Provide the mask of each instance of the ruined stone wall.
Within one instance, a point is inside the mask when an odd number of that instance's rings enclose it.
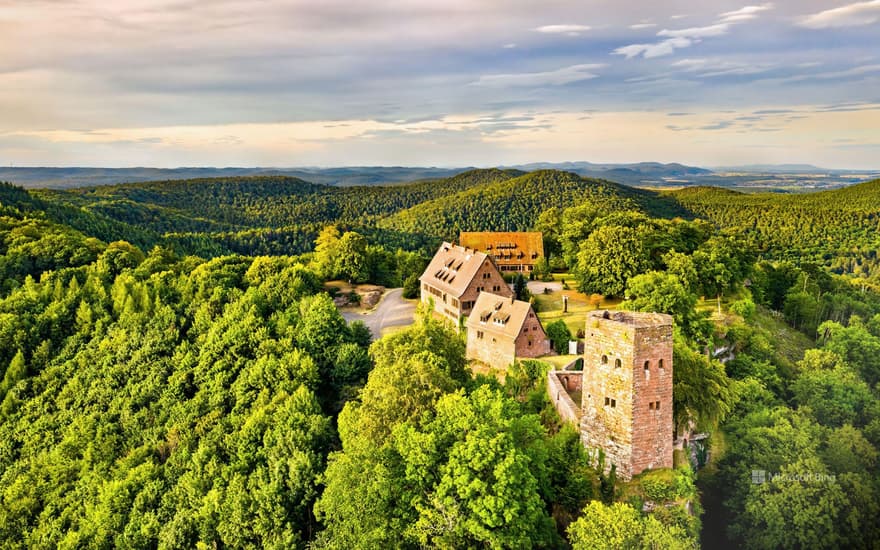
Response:
[[[633,344],[635,337],[634,326],[587,317],[586,323],[582,399],[581,440],[587,449],[604,449],[607,464],[616,464],[618,475],[628,480],[632,474],[631,465],[633,430],[632,412],[633,364]]]
[[[549,396],[561,418],[564,422],[568,422],[577,426],[581,417],[581,409],[572,398],[568,391],[573,391],[573,386],[576,384],[579,390],[582,373],[577,371],[548,371],[547,385]],[[567,392],[563,380],[563,376],[568,379],[569,387]]]
[[[513,340],[496,335],[486,330],[482,331],[476,328],[468,328],[467,333],[466,356],[468,360],[476,360],[491,367],[504,370],[515,361],[515,344]],[[483,339],[479,338],[479,332],[483,333]]]
[[[609,319],[589,315],[586,322],[581,429],[582,441],[587,448],[604,449],[607,461],[614,463],[620,476],[628,479],[646,469],[672,467],[673,438],[672,417],[672,321],[668,316],[627,312],[614,312]]]
[[[562,385],[569,393],[581,391],[583,387],[582,381],[583,381],[583,371],[566,371],[555,371],[558,379]]]
[[[633,476],[648,468],[673,467],[673,357],[672,326],[651,326],[637,329],[634,354],[633,419],[634,424],[632,466]]]

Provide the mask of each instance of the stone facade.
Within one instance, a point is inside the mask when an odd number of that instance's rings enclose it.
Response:
[[[550,354],[552,349],[542,325],[530,304],[513,298],[487,292],[483,292],[479,296],[467,321],[467,359],[483,363],[494,368],[505,369],[518,358],[534,358]]]
[[[460,315],[465,316],[469,316],[476,302],[477,298],[481,292],[486,292],[506,297],[513,297],[513,291],[505,281],[503,277],[491,259],[487,258],[483,262],[471,282],[465,289],[460,298],[461,308]]]
[[[583,442],[587,448],[605,450],[606,464],[615,463],[619,477],[627,480],[646,469],[672,467],[673,445],[672,374],[672,318],[667,315],[647,313],[598,311],[590,313],[586,323],[583,379],[580,428]]]
[[[508,297],[513,295],[513,291],[505,281],[490,257],[472,249],[444,242],[439,249],[420,278],[421,290],[421,301],[425,303],[433,302],[433,307],[436,314],[449,321],[454,327],[458,327],[460,319],[470,314],[479,294],[484,291]]]
[[[573,399],[572,395],[581,390],[582,371],[549,371],[548,376],[547,385],[550,398],[563,421],[578,424],[582,415],[579,404]]]

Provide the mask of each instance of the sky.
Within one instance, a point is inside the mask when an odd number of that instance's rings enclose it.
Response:
[[[880,169],[880,0],[855,2],[800,0],[747,4],[741,1],[523,0],[277,0],[0,0],[0,164],[10,166],[349,166],[353,165],[486,166],[568,161],[619,162],[659,161],[711,166],[774,163],[807,163],[831,168]]]

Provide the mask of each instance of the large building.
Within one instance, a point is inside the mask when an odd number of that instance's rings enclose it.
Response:
[[[512,298],[483,291],[478,297],[467,323],[467,359],[478,361],[494,368],[505,369],[518,358],[535,358],[551,353],[551,345],[540,321],[529,303]]]
[[[583,445],[589,449],[604,451],[607,466],[614,464],[620,478],[629,479],[645,470],[673,466],[673,323],[671,315],[622,311],[596,311],[589,314],[586,320],[584,362],[583,371],[555,371],[548,374],[548,389],[551,399],[564,419],[579,424]]]
[[[480,293],[485,291],[508,298],[513,296],[513,292],[502,276],[490,257],[483,253],[464,247],[445,242],[440,247],[420,279],[421,289],[421,300],[426,303],[433,299],[434,310],[457,326],[461,317],[470,315]]]
[[[491,256],[502,272],[529,272],[533,270],[536,261],[544,256],[542,232],[461,232],[460,237],[461,245],[484,253]]]

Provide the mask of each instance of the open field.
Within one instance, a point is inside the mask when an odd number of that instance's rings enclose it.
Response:
[[[573,289],[575,284],[573,276],[569,274],[554,274],[554,280],[573,288],[568,289],[554,290],[547,293],[539,293],[533,294],[538,315],[544,326],[558,319],[563,319],[574,337],[579,330],[584,330],[587,313],[597,309],[616,309],[622,301],[618,299],[607,299],[603,297],[595,296],[595,302],[591,302],[591,297]],[[563,296],[568,296],[568,313],[563,313]]]

